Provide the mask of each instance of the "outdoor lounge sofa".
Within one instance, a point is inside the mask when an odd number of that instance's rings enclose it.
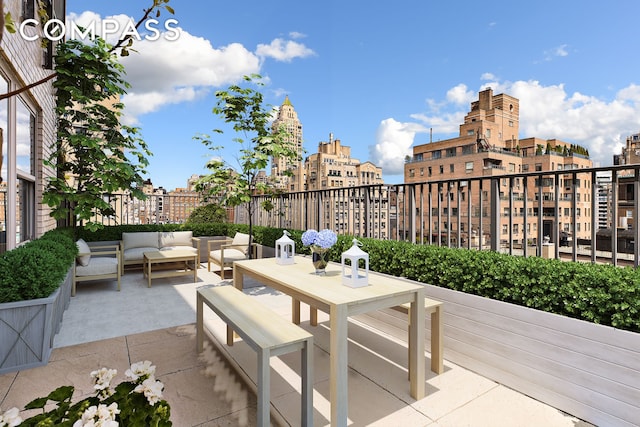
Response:
[[[192,231],[174,231],[170,232],[123,232],[120,246],[122,253],[122,265],[121,270],[123,275],[125,265],[138,265],[143,263],[144,252],[175,250],[184,250],[192,252],[195,254],[200,254],[200,239],[193,236]]]

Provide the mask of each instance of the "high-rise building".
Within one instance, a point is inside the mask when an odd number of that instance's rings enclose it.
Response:
[[[619,155],[613,155],[613,165],[624,165],[635,164],[640,163],[640,133],[636,133],[627,137],[625,147],[622,148],[622,153]]]
[[[272,163],[271,178],[275,187],[283,189],[288,189],[291,184],[292,178],[287,175],[287,171],[292,172],[295,168],[300,168],[303,150],[303,140],[302,125],[293,106],[290,101],[287,95],[278,112],[278,116],[272,125],[273,132],[283,126],[289,134],[284,142],[289,144],[295,148],[298,155],[298,161],[294,162],[287,158],[277,157],[272,158]]]
[[[500,240],[504,245],[511,239],[514,244],[522,244],[525,234],[533,240],[540,234],[538,228],[539,202],[542,197],[543,235],[552,238],[559,232],[569,234],[573,231],[573,199],[575,190],[576,238],[589,238],[591,234],[591,183],[589,177],[573,180],[570,174],[561,175],[557,184],[551,176],[525,186],[523,176],[509,179],[509,175],[538,171],[574,170],[593,166],[587,150],[577,145],[555,139],[519,138],[519,100],[506,94],[493,95],[492,88],[480,91],[478,101],[471,102],[471,109],[460,126],[460,136],[450,139],[418,145],[413,148],[413,155],[405,165],[404,177],[407,183],[427,182],[438,180],[501,176],[499,188],[500,197],[503,201],[512,192],[514,202],[511,214],[507,206],[500,214]],[[487,189],[475,188],[471,191],[461,186],[459,199],[453,196],[447,209],[458,212],[458,200],[464,200],[459,209],[465,210],[467,197],[471,197],[473,206],[478,207],[472,214],[471,224],[461,220],[460,229],[465,235],[473,236],[477,233],[480,219],[491,208]],[[458,230],[457,217],[452,217],[450,223],[428,223],[426,216],[423,220],[437,232]],[[527,224],[524,224],[524,198],[530,201],[527,208]],[[559,191],[558,209],[556,212],[556,184]]]
[[[329,142],[319,142],[317,152],[308,156],[305,160],[301,171],[295,171],[294,175],[301,186],[292,186],[293,191],[332,189],[346,187],[353,187],[361,185],[368,185],[383,184],[382,169],[369,161],[362,163],[357,159],[351,157],[351,146],[342,145],[340,139],[334,139],[333,134],[329,134]]]

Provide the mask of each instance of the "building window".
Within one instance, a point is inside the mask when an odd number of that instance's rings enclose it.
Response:
[[[0,168],[3,186],[0,192],[0,202],[3,206],[3,214],[0,218],[0,252],[4,252],[8,248],[13,248],[18,244],[35,238],[35,203],[36,161],[35,157],[36,133],[36,116],[30,106],[21,97],[16,97],[14,102],[0,101],[0,126],[4,131],[2,135],[2,161]],[[0,74],[0,92],[5,93],[9,91],[9,82]],[[7,194],[10,187],[14,192],[15,196]],[[9,202],[15,197],[15,203]]]
[[[440,174],[443,174],[444,172],[444,167],[445,166],[441,165],[439,167]]]
[[[432,159],[440,159],[441,157],[441,151],[439,150],[432,152]]]
[[[535,171],[542,171],[542,164],[540,163],[536,163],[535,166]]]
[[[465,163],[465,169],[467,173],[469,173],[473,172],[473,163],[475,162],[470,161]]]
[[[432,175],[432,168],[430,165],[428,168],[428,176],[431,177]]]
[[[454,173],[455,169],[455,168],[454,164],[450,164],[450,173]]]

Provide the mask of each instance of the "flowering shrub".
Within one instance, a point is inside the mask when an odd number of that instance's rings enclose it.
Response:
[[[25,420],[20,419],[18,408],[13,408],[0,415],[0,427],[55,425],[56,426],[83,427],[152,426],[158,427],[171,426],[169,404],[162,397],[163,384],[155,379],[155,367],[148,361],[134,363],[125,373],[128,381],[123,382],[112,389],[110,383],[117,373],[116,370],[104,368],[90,373],[94,383],[95,396],[88,397],[74,404],[70,403],[74,390],[74,386],[61,386],[45,397],[35,399],[26,405],[24,409],[43,409],[42,413]],[[43,408],[50,401],[56,402],[56,407],[45,413]]]
[[[314,229],[308,229],[303,233],[301,237],[302,243],[306,246],[317,246],[324,249],[328,249],[332,247],[337,241],[337,237],[336,233],[328,229],[324,229],[318,232]]]

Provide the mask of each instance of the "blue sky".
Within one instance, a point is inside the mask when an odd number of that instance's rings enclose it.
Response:
[[[123,60],[131,87],[124,99],[127,123],[138,125],[153,154],[148,171],[154,186],[169,189],[184,187],[190,175],[206,173],[204,165],[212,153],[192,137],[225,126],[211,111],[215,103],[214,92],[239,81],[245,74],[260,73],[268,83],[262,89],[267,103],[278,107],[288,95],[303,125],[304,147],[309,154],[317,151],[318,142],[329,140],[329,133],[351,148],[353,157],[382,166],[385,183],[402,183],[402,161],[414,145],[428,143],[432,129],[434,141],[454,137],[478,92],[490,86],[495,94],[506,93],[520,99],[520,137],[555,138],[588,147],[595,165],[609,166],[628,135],[640,132],[639,38],[636,31],[640,7],[638,0],[615,0],[606,4],[592,0],[539,1],[526,3],[500,0],[481,4],[459,1],[397,0],[393,2],[347,1],[304,2],[287,0],[270,2],[246,1],[224,2],[172,0],[175,15],[161,14],[160,27],[169,18],[176,19],[181,30],[178,40],[136,41],[136,52]],[[136,21],[153,0],[67,0],[67,18],[84,25],[90,20],[111,18]],[[214,140],[225,147],[222,156],[233,168],[238,149],[229,130]]]

